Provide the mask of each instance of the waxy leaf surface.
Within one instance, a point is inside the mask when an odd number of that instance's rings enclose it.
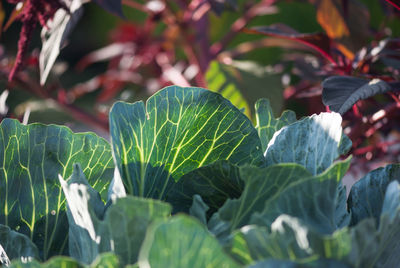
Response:
[[[306,169],[299,165],[295,164],[280,164],[265,168],[243,167],[240,168],[240,176],[245,183],[245,186],[242,195],[237,199],[228,199],[217,213],[222,222],[226,222],[229,232],[248,224],[251,217],[255,212],[261,212],[263,209],[268,199],[280,194],[290,184],[300,180],[303,180],[311,176],[311,175]],[[220,222],[214,227],[215,222],[211,218],[209,225],[210,229],[219,237],[221,236],[215,228],[221,224]],[[218,217],[214,215],[213,218]]]
[[[351,158],[342,162],[338,162],[333,165],[323,173],[317,176],[308,178],[303,180],[299,180],[291,184],[283,190],[269,199],[265,204],[262,212],[255,212],[250,222],[269,227],[279,215],[285,214],[299,218],[306,224],[320,233],[330,234],[339,228],[338,224],[346,214],[349,222],[349,216],[343,203],[337,203],[346,201],[342,199],[338,200],[337,198],[339,194],[339,182],[349,167]],[[342,209],[338,211],[338,207]],[[309,194],[311,191],[312,195]]]
[[[297,163],[303,166],[314,175],[321,173],[329,167],[340,155],[344,150],[341,145],[343,139],[348,138],[343,134],[341,125],[342,119],[340,115],[336,113],[322,113],[318,115],[313,115],[302,119],[282,129],[274,134],[267,147],[265,154],[266,160],[268,165],[283,163]]]
[[[91,133],[84,133],[74,134],[68,128],[51,125],[45,126],[40,124],[22,125],[17,120],[5,119],[0,124],[0,223],[8,226],[15,230],[28,236],[38,246],[41,258],[46,259],[51,255],[64,253],[67,248],[67,229],[64,198],[57,176],[69,177],[73,169],[73,163],[80,163],[89,183],[106,199],[107,193],[106,188],[112,178],[113,168],[111,149],[108,143],[103,139]]]
[[[247,117],[220,95],[201,88],[184,88],[173,86],[161,90],[147,100],[146,107],[142,101],[131,104],[120,102],[115,104],[110,113],[110,129],[115,159],[128,194],[163,199],[173,183],[192,170],[219,160],[228,160],[232,163],[240,165],[244,164],[263,165],[264,161],[261,149],[261,144],[256,131]]]

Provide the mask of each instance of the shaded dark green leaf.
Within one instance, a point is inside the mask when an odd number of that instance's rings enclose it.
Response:
[[[385,167],[376,169],[370,172],[365,176],[354,184],[350,192],[348,200],[348,206],[351,213],[351,224],[354,225],[364,219],[372,217],[378,222],[381,212],[386,189],[390,182],[395,180],[400,181],[400,164],[392,164]]]
[[[238,198],[242,192],[245,183],[240,179],[238,167],[226,161],[218,161],[211,164],[194,170],[186,174],[173,186],[168,194],[167,201],[173,205],[174,212],[184,212],[188,213],[189,209],[192,204],[193,196],[196,194],[200,195],[205,204],[210,208],[207,213],[209,217],[220,208],[228,198]]]
[[[39,252],[35,244],[26,236],[20,233],[16,232],[12,230],[8,227],[0,224],[0,264],[7,265],[11,261],[15,259],[22,259],[26,260],[33,259],[39,259]],[[1,251],[4,250],[4,252]]]

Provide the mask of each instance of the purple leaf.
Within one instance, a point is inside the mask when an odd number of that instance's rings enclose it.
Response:
[[[327,78],[323,81],[322,85],[323,89],[322,96],[323,103],[328,106],[329,106],[330,110],[343,114],[348,110],[359,100],[368,98],[377,94],[386,92],[392,90],[392,86],[388,83],[382,80],[378,79],[368,80],[347,76],[335,76]]]

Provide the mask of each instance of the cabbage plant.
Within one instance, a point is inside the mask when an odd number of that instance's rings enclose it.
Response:
[[[332,112],[297,119],[293,111],[286,111],[278,118],[274,118],[269,100],[263,99],[256,103],[256,122],[255,126],[244,114],[219,94],[200,88],[185,88],[170,86],[156,93],[145,103],[116,102],[110,112],[110,143],[92,133],[75,133],[63,126],[35,124],[23,125],[12,119],[4,119],[0,126],[0,263],[10,267],[325,267],[395,267],[400,260],[400,165],[392,164],[372,171],[354,185],[347,198],[346,188],[341,181],[350,165],[351,157],[347,155],[352,143],[342,130],[340,114]]]

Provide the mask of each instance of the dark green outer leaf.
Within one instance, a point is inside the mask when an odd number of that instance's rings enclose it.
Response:
[[[392,164],[385,167],[376,169],[370,172],[365,176],[353,185],[348,198],[348,206],[351,213],[351,224],[354,225],[366,218],[373,217],[378,223],[381,212],[386,189],[390,182],[395,180],[400,181],[400,164]]]
[[[279,130],[283,127],[292,123],[296,122],[296,114],[292,111],[288,110],[283,112],[280,118],[275,119],[273,113],[269,100],[265,99],[260,99],[255,103],[256,120],[257,124],[256,126],[262,145],[262,149],[264,153],[266,151],[269,142],[272,138],[275,132]]]
[[[352,237],[352,252],[346,259],[348,263],[352,264],[355,268],[384,267],[397,267],[400,261],[400,189],[398,181],[393,181],[388,186],[384,197],[382,214],[380,215],[379,226],[377,229],[376,219],[372,218],[369,218],[362,220],[349,231]]]
[[[142,101],[131,104],[120,102],[115,104],[110,113],[110,129],[116,162],[128,193],[135,195],[163,199],[171,185],[185,174],[197,168],[211,163],[217,160],[228,160],[235,164],[246,164],[263,165],[264,161],[262,155],[261,144],[256,131],[247,117],[220,95],[201,88],[184,88],[174,86],[165,88],[149,98],[145,107]]]
[[[42,258],[46,259],[51,255],[64,253],[67,245],[67,224],[64,199],[60,185],[57,178],[58,174],[67,177],[71,175],[73,163],[80,163],[87,177],[90,184],[106,198],[107,193],[106,188],[112,178],[113,166],[111,151],[108,142],[92,133],[73,134],[68,128],[51,125],[45,126],[40,124],[22,125],[17,120],[4,119],[0,125],[0,202],[2,206],[0,212],[0,223],[7,225],[31,238],[38,247]]]
[[[8,227],[0,224],[0,245],[4,250],[9,260],[18,259],[39,259],[39,252],[37,248],[30,239],[26,236],[20,233],[13,231]],[[0,265],[2,262],[0,256]],[[1,247],[0,251],[1,252]]]
[[[227,161],[218,161],[211,164],[194,170],[186,174],[175,184],[173,186],[168,194],[167,201],[173,205],[174,213],[179,212],[183,212],[187,213],[192,204],[193,196],[196,194],[200,195],[202,199],[210,209],[206,212],[209,217],[220,208],[228,198],[239,198],[244,188],[244,183],[240,177],[239,172],[239,167],[230,163]]]

